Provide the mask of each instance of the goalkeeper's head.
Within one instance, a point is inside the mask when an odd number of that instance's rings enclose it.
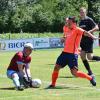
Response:
[[[33,48],[33,44],[29,43],[26,43],[24,46],[23,52],[25,56],[29,56],[32,52]]]

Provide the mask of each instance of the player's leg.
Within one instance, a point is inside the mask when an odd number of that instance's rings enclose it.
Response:
[[[8,69],[7,74],[8,78],[12,79],[14,84],[16,88],[16,89],[20,90],[24,90],[23,89],[20,85],[19,77],[17,73],[15,72],[17,71],[9,70]]]
[[[100,61],[100,56],[93,56],[92,60]]]
[[[70,69],[72,74],[77,77],[84,78],[88,79],[94,87],[95,85],[96,87],[96,82],[94,78],[94,77],[91,76],[81,71],[78,71],[78,68],[77,70],[75,66],[71,69]]]
[[[55,65],[52,75],[52,81],[50,87],[55,87],[56,83],[59,73],[59,71],[61,67],[59,65]]]
[[[69,55],[69,60],[68,65],[72,74],[73,75],[77,77],[84,78],[88,79],[92,84],[94,86],[96,86],[96,83],[93,77],[88,75],[88,74],[83,73],[85,72],[78,71],[78,55],[76,54],[72,54],[74,55]]]
[[[98,56],[94,56],[93,53],[87,53],[87,58],[90,60],[100,61],[100,57]]]
[[[82,60],[82,61],[84,65],[84,66],[88,72],[89,75],[92,75],[93,74],[88,61],[86,57],[86,52],[82,50],[81,51],[80,55]]]
[[[18,73],[20,84],[22,86],[25,88],[28,88],[29,86],[29,81],[27,75],[26,75],[23,77],[21,73]]]
[[[58,58],[55,65],[52,75],[52,80],[51,85],[47,88],[50,88],[55,87],[57,79],[59,74],[59,70],[67,65],[66,54],[67,53],[62,52],[60,56]]]

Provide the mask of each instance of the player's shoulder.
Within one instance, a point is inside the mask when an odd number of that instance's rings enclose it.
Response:
[[[77,26],[76,29],[77,30],[83,30],[83,29]]]
[[[87,15],[85,19],[89,21],[93,21],[94,20],[90,17],[88,16]]]
[[[30,59],[31,59],[31,56],[26,56]]]
[[[63,28],[64,29],[68,28],[67,25],[64,25]]]
[[[27,59],[28,62],[31,62],[31,56],[28,56]]]
[[[79,32],[83,32],[84,30],[82,28],[78,27],[76,27],[76,31]]]
[[[20,51],[16,53],[17,56],[22,57],[23,56],[23,52]]]
[[[64,25],[63,28],[64,32],[66,30],[68,30],[68,29],[67,25]]]

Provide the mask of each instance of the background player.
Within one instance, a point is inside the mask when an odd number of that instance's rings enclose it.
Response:
[[[88,60],[93,60],[100,61],[100,57],[98,56],[94,56],[93,53],[93,41],[94,41],[91,37],[85,36],[83,35],[80,45],[81,49],[80,55],[83,63],[88,72],[89,75],[93,75],[94,76],[89,64]],[[80,28],[81,28],[93,34],[93,32],[94,32],[98,29],[96,24],[93,20],[93,19],[87,16],[87,13],[86,8],[82,7],[81,9],[80,7],[80,20],[79,24]]]
[[[7,74],[8,78],[12,79],[14,84],[16,88],[16,89],[22,91],[20,90],[24,90],[23,84],[25,87],[29,87],[27,86],[31,85],[31,79],[30,66],[29,65],[31,61],[30,53],[31,54],[33,49],[33,45],[30,43],[26,43],[24,46],[24,47],[23,51],[19,52],[16,53],[11,60],[11,61],[7,69]]]

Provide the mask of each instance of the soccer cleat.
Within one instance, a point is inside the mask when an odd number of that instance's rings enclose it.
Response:
[[[50,85],[45,89],[54,89],[56,87],[54,85]]]
[[[16,89],[19,91],[23,91],[25,89],[21,86],[18,86]]]
[[[91,79],[90,82],[93,86],[97,86],[96,85],[95,77],[94,76],[90,76],[92,77],[92,81]]]

